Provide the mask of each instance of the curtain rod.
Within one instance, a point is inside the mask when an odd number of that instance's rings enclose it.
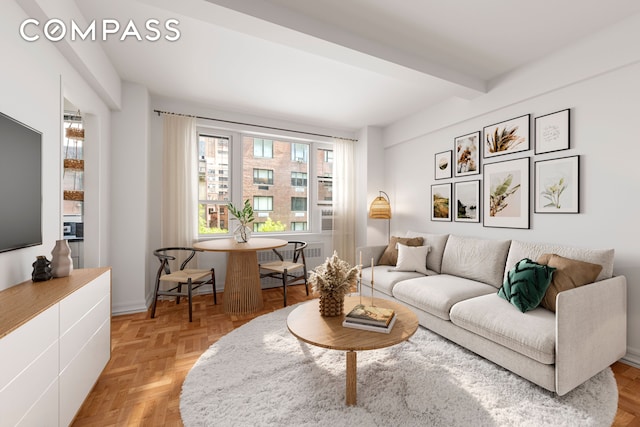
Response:
[[[199,119],[210,120],[232,124],[257,127],[273,130],[280,131],[293,132],[301,134],[330,138],[356,142],[359,141],[356,139],[339,137],[328,135],[295,130],[268,126],[227,120],[186,114],[170,112],[154,109],[153,112],[156,112],[158,115],[163,114],[168,114],[195,118]]]

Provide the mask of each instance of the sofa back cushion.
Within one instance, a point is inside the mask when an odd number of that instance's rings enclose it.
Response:
[[[441,274],[441,265],[445,247],[449,236],[448,234],[435,234],[412,231],[408,231],[405,237],[423,237],[423,244],[430,246],[430,250],[426,260],[426,265],[427,269]]]
[[[444,251],[441,273],[467,278],[492,285],[497,289],[501,287],[504,279],[505,264],[510,245],[510,240],[489,240],[450,235]]]
[[[553,244],[525,242],[513,240],[508,255],[504,274],[505,279],[508,271],[515,266],[517,262],[524,258],[536,260],[543,254],[556,254],[563,257],[595,264],[601,265],[602,269],[597,277],[597,281],[613,277],[614,249],[589,249]]]

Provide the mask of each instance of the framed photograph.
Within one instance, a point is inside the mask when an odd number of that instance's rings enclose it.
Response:
[[[530,217],[530,161],[528,157],[514,160],[492,163],[484,165],[483,206],[483,226],[488,227],[521,228],[528,229]]]
[[[483,128],[484,159],[500,155],[508,154],[530,150],[530,115],[528,114],[519,117],[488,126]]]
[[[454,151],[456,154],[455,175],[456,177],[476,174],[480,174],[480,130],[469,134],[457,137],[454,140]]]
[[[567,157],[540,161],[535,162],[535,204],[534,213],[579,213],[579,155]]]
[[[435,154],[435,180],[441,179],[450,178],[452,177],[452,150],[443,152]]]
[[[446,184],[435,184],[431,186],[431,221],[452,221],[451,208],[450,210],[452,186],[451,182]]]
[[[480,180],[475,180],[473,181],[468,181],[456,182],[454,185],[454,204],[455,208],[454,215],[454,220],[458,222],[470,222],[477,223],[479,222],[480,202]]]
[[[570,126],[569,128],[570,113],[570,109],[563,110],[535,118],[535,154],[539,154],[569,149],[570,145]]]

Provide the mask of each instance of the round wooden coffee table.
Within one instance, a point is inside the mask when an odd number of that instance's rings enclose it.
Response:
[[[361,302],[360,296],[345,297],[344,310],[345,314],[336,317],[322,317],[319,312],[319,300],[313,300],[302,304],[291,312],[287,319],[287,327],[292,334],[302,341],[318,347],[346,351],[346,405],[355,405],[357,401],[357,351],[378,349],[391,346],[407,340],[416,332],[418,325],[417,316],[408,308],[392,301],[377,298],[373,300],[374,305],[394,309],[397,317],[394,327],[388,334],[344,327],[342,325],[345,315],[357,304]],[[362,296],[362,304],[370,305],[372,301],[371,297]]]

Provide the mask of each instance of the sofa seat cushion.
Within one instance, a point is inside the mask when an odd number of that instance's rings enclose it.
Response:
[[[523,313],[507,301],[499,297],[496,292],[457,303],[451,308],[450,317],[453,324],[495,342],[544,364],[555,364],[555,314],[548,310],[540,307],[530,311]]]
[[[396,284],[393,289],[393,295],[396,299],[441,318],[445,320],[450,320],[449,315],[452,306],[461,301],[478,296],[496,292],[495,288],[491,286],[480,282],[448,275],[427,276],[420,278],[405,280]]]
[[[409,279],[425,277],[423,273],[413,272],[395,271],[393,267],[385,265],[374,266],[374,290],[379,291],[387,295],[392,296],[392,291],[396,283]],[[370,287],[372,273],[370,268],[372,267],[362,268],[362,286]],[[426,271],[430,274],[435,274],[434,272]]]

